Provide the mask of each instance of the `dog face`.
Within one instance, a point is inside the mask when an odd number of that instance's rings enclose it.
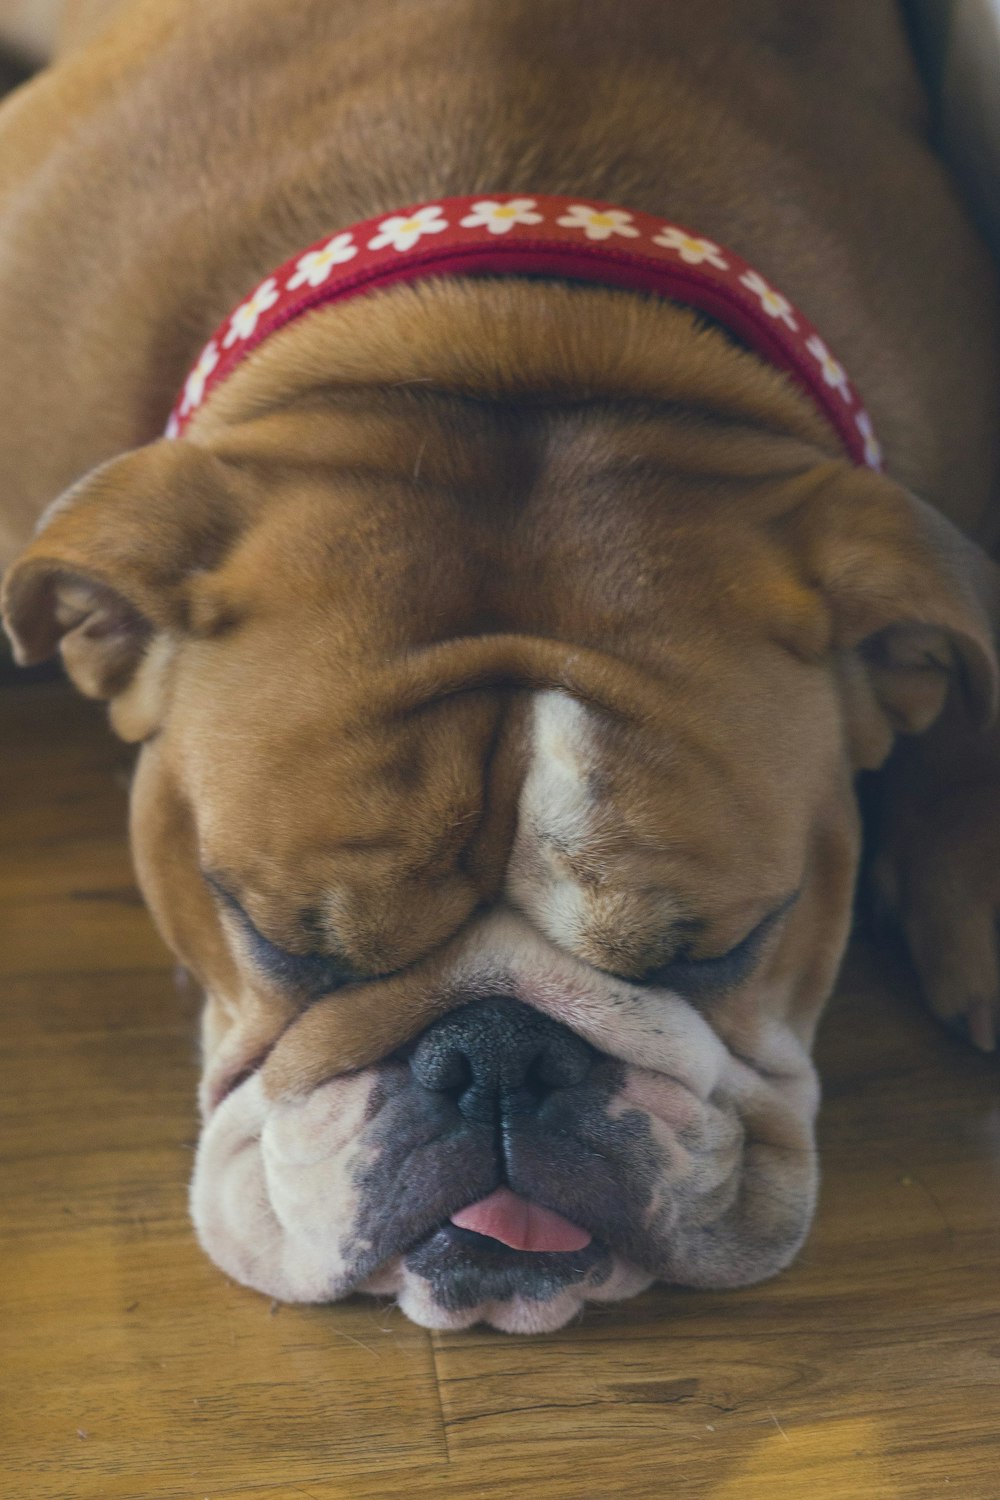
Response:
[[[852,805],[837,774],[836,756],[801,754],[824,709],[837,747],[833,695],[821,693],[786,726],[779,751],[802,796],[751,795],[735,770],[754,738],[736,713],[689,746],[678,712],[644,733],[556,689],[430,705],[384,736],[344,726],[331,744],[319,700],[279,719],[242,694],[221,717],[214,688],[188,682],[183,734],[147,747],[135,787],[134,838],[145,890],[164,928],[207,983],[203,1135],[193,1189],[194,1213],[205,1248],[235,1277],[283,1299],[329,1300],[356,1288],[395,1293],[410,1316],[436,1327],[482,1320],[520,1331],[559,1326],[586,1297],[623,1297],[658,1276],[702,1286],[759,1280],[788,1262],[805,1232],[812,1209],[814,1080],[806,1044],[818,998],[829,986],[845,935],[856,839]],[[572,1250],[522,1251],[452,1222],[503,1187],[583,1231]],[[222,777],[222,735],[267,748]],[[200,888],[203,910],[181,931],[177,918]],[[276,783],[273,766],[304,767]],[[408,801],[434,818],[407,817]]]
[[[896,731],[931,723],[959,666],[972,700],[987,705],[996,685],[988,623],[970,582],[975,565],[955,532],[884,479],[858,474],[801,441],[674,409],[476,406],[445,394],[317,403],[314,392],[178,444],[161,443],[107,466],[59,505],[6,584],[7,618],[24,660],[43,656],[57,643],[81,687],[111,699],[115,727],[142,745],[133,792],[133,839],[140,882],[165,937],[206,988],[201,1137],[191,1199],[203,1245],[231,1275],[278,1298],[324,1301],[357,1289],[393,1294],[420,1323],[529,1331],[559,1327],[584,1300],[626,1297],[657,1277],[696,1286],[745,1285],[785,1266],[806,1234],[815,1195],[813,1031],[845,943],[859,839],[852,774],[885,758]]]

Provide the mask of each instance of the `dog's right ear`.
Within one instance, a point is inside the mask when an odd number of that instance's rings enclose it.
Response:
[[[29,665],[45,660],[60,649],[68,675],[86,696],[114,700],[130,686],[142,661],[153,655],[153,641],[181,638],[187,626],[187,580],[217,564],[247,523],[251,502],[244,486],[235,486],[233,468],[203,448],[182,440],[162,440],[105,463],[53,503],[42,518],[36,537],[5,575],[2,594],[3,618],[19,664]]]

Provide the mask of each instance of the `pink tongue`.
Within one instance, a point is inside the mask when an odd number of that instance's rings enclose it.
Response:
[[[590,1243],[592,1237],[587,1231],[548,1209],[519,1197],[507,1188],[499,1188],[486,1198],[460,1210],[450,1219],[454,1225],[500,1241],[510,1247],[521,1251],[574,1251],[582,1249]]]

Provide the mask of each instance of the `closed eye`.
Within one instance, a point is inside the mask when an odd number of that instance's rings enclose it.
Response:
[[[279,987],[298,993],[302,998],[311,1001],[351,983],[358,982],[360,977],[343,961],[333,956],[317,953],[296,954],[282,948],[261,934],[235,898],[213,877],[204,875],[206,882],[221,905],[236,920],[250,960]]]
[[[284,989],[296,991],[309,1000],[314,1000],[357,980],[358,976],[347,966],[335,958],[320,954],[294,954],[278,947],[262,936],[247,920],[242,924],[251,959],[271,980]]]
[[[661,967],[648,971],[639,982],[644,985],[669,988],[689,998],[698,1000],[715,998],[745,982],[757,966],[767,940],[798,899],[797,891],[775,910],[770,913],[735,946],[722,955],[699,959],[691,958],[682,953]]]

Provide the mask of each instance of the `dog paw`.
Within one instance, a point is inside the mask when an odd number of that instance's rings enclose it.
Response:
[[[933,800],[928,798],[895,810],[870,871],[877,914],[890,922],[905,940],[928,1007],[941,1022],[983,1052],[996,1052],[1000,1033],[1000,781],[955,788]]]

